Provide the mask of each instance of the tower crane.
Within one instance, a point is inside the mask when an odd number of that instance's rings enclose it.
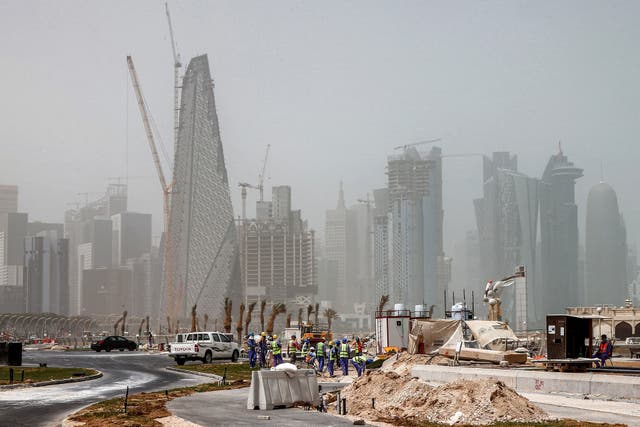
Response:
[[[238,183],[238,186],[242,188],[241,192],[242,202],[242,220],[246,220],[246,204],[247,192],[247,188],[257,189],[259,190],[262,188],[259,186],[251,185],[251,184],[244,182],[240,182],[242,183]]]
[[[398,150],[402,149],[406,151],[409,147],[434,143],[441,141],[442,141],[442,138],[437,138],[435,139],[427,140],[398,146],[393,148],[395,149],[393,150]]]
[[[163,195],[164,249],[164,269],[163,273],[165,286],[164,293],[165,302],[167,307],[168,314],[175,320],[178,313],[179,302],[173,286],[170,261],[171,261],[171,251],[169,231],[170,217],[170,202],[171,186],[167,182],[158,153],[151,126],[149,120],[147,108],[142,92],[135,67],[131,56],[127,56],[127,62],[144,127],[148,144],[150,148],[156,170],[160,183]]]
[[[169,30],[174,63],[174,152],[177,152],[178,131],[179,125],[179,111],[180,107],[179,102],[179,72],[182,65],[180,55],[178,51],[174,36],[168,4],[165,1],[165,7]]]

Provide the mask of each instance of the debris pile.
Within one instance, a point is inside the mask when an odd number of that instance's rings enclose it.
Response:
[[[364,375],[342,390],[341,397],[346,398],[349,415],[371,420],[392,423],[403,421],[478,425],[499,422],[539,422],[547,419],[546,413],[500,381],[494,380],[469,380],[465,379],[435,387],[422,380],[411,377],[410,370],[415,363],[425,363],[421,360],[413,360],[417,355],[400,356],[397,360],[390,358],[378,371],[367,371]]]

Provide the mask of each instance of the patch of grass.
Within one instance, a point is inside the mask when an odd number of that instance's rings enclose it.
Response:
[[[232,382],[243,381],[250,382],[251,378],[251,374],[252,370],[246,362],[244,363],[235,363],[213,364],[198,364],[179,366],[177,368],[189,371],[208,373],[223,376],[226,368],[226,380]]]
[[[80,368],[64,368],[48,367],[44,368],[36,367],[16,367],[2,366],[0,369],[0,385],[10,384],[10,369],[13,369],[14,373],[14,384],[20,383],[21,379],[22,371],[24,371],[24,383],[35,383],[53,380],[67,379],[82,376],[88,376],[97,374],[98,372],[92,369]]]
[[[103,427],[117,425],[126,425],[146,427],[161,425],[154,419],[170,416],[170,412],[166,409],[165,404],[172,399],[189,395],[194,393],[241,388],[245,386],[241,384],[227,385],[219,385],[211,383],[175,389],[167,391],[135,394],[128,397],[127,413],[124,413],[124,396],[108,400],[92,405],[68,418],[73,421],[84,422],[87,427]]]

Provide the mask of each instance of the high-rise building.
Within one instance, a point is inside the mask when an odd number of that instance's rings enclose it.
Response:
[[[510,320],[517,330],[528,328],[542,327],[546,313],[541,312],[541,304],[535,301],[535,291],[536,251],[538,204],[538,180],[517,172],[517,157],[506,152],[493,153],[492,159],[484,157],[483,190],[483,198],[474,200],[482,269],[484,280],[497,280],[511,275],[518,266],[524,265],[527,273],[527,303],[522,306],[527,308],[527,324],[515,325],[515,321],[518,317],[515,312],[515,292],[506,291],[503,300],[503,314],[505,319]]]
[[[151,250],[152,228],[151,214],[147,214],[131,212],[121,212],[111,217],[113,234],[113,250],[112,252],[113,264],[118,265],[126,265],[129,259],[138,258],[145,254],[149,254]]]
[[[567,307],[579,305],[578,268],[578,233],[577,206],[575,202],[575,180],[582,176],[582,170],[574,166],[561,151],[557,154],[552,155],[548,162],[540,182],[540,226],[541,244],[540,259],[541,275],[538,286],[532,290],[537,303],[541,303],[541,313],[564,313]]]
[[[620,212],[616,193],[610,185],[603,181],[591,188],[588,196],[587,203],[585,237],[585,286],[583,291],[584,305],[591,306],[606,304],[614,304],[621,307],[628,295],[627,258],[626,229]]]
[[[18,187],[14,185],[0,185],[0,214],[13,213],[18,211]]]
[[[409,147],[401,154],[388,157],[388,196],[390,211],[390,220],[388,224],[388,240],[390,249],[391,271],[389,285],[389,292],[392,303],[402,303],[408,307],[415,304],[435,304],[438,310],[442,313],[442,290],[448,277],[449,265],[444,259],[443,242],[442,171],[441,148],[433,147],[428,154],[421,153],[414,147]],[[377,226],[382,226],[381,221],[376,221]]]
[[[325,257],[328,262],[334,266],[336,279],[334,283],[329,283],[328,287],[325,291],[329,296],[328,300],[333,302],[333,307],[339,312],[351,312],[352,302],[347,299],[347,210],[345,204],[343,187],[341,182],[336,209],[326,210],[325,239]]]
[[[274,221],[288,221],[291,211],[291,186],[274,186],[272,189],[272,201],[271,210],[272,208],[271,216]]]
[[[26,311],[30,313],[54,313],[64,315],[69,315],[69,240],[61,237],[57,231],[41,231],[38,235],[27,237],[25,243],[25,265],[24,288]]]
[[[165,283],[164,306],[173,319],[185,316],[194,304],[214,318],[222,318],[225,296],[238,300],[242,297],[235,227],[228,180],[213,90],[214,86],[206,54],[192,59],[187,68],[182,85],[178,138],[174,161],[174,182],[171,203],[169,234],[170,244],[169,265],[163,266],[170,274],[169,283]]]

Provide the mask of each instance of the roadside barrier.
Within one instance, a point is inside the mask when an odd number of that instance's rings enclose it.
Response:
[[[320,405],[320,397],[318,391],[317,377],[313,369],[302,369],[294,372],[290,371],[270,371],[266,370],[256,371],[252,372],[252,379],[247,402],[247,409],[271,410],[280,407],[290,407],[296,404],[305,404],[315,406]]]

